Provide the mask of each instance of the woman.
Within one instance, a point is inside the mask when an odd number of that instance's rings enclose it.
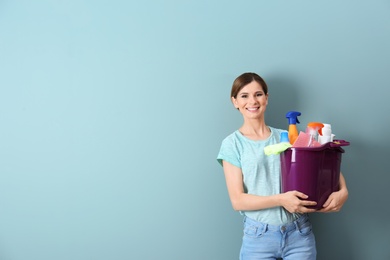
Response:
[[[273,144],[279,143],[280,135],[284,130],[277,129],[266,125],[264,116],[268,102],[268,87],[264,80],[258,75],[254,73],[244,73],[235,79],[231,91],[231,100],[235,108],[241,112],[244,122],[240,128],[223,140],[217,159],[223,167],[228,191],[233,208],[244,215],[244,235],[240,253],[240,259],[273,259],[282,258],[286,260],[295,260],[316,259],[316,250],[315,239],[307,213],[316,212],[308,206],[315,206],[316,202],[307,200],[307,195],[297,191],[292,191],[281,193],[280,157],[276,155],[268,156],[264,155],[264,147]],[[348,197],[348,192],[344,177],[340,174],[340,190],[331,194],[319,212],[330,212],[339,211]]]

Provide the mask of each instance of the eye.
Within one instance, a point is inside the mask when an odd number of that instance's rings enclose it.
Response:
[[[249,96],[247,94],[243,94],[242,96],[241,94],[241,98],[247,98]]]
[[[257,93],[256,96],[261,97],[259,96],[263,96],[263,93]]]

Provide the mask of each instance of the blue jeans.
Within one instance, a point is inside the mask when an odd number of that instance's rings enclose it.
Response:
[[[294,222],[279,226],[265,224],[246,217],[244,217],[244,232],[243,241],[240,253],[240,260],[268,260],[282,258],[285,260],[316,260],[316,247],[314,234],[312,231],[312,226],[307,215],[303,215]]]

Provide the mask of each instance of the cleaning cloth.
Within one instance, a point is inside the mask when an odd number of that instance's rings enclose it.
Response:
[[[286,142],[280,142],[282,143],[272,144],[274,145],[269,145],[264,148],[264,151],[266,155],[274,155],[279,154],[284,151],[293,146],[290,143]]]

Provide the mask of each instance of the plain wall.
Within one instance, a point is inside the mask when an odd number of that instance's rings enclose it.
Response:
[[[343,156],[342,168],[351,196],[341,212],[330,214],[313,213],[312,218],[317,239],[319,260],[342,260],[390,259],[389,235],[390,229],[388,199],[390,195],[388,161],[389,130],[390,4],[389,0],[335,1],[193,1],[89,1],[85,0],[51,1],[6,1],[0,1],[0,260],[173,259],[198,260],[237,259],[242,237],[242,217],[232,209],[226,189],[222,169],[215,160],[222,139],[242,125],[241,117],[230,103],[229,94],[232,81],[242,72],[253,71],[262,75],[269,84],[270,100],[266,116],[269,125],[287,129],[286,111],[297,110],[302,112],[300,130],[310,121],[330,122],[337,137],[352,142]]]

